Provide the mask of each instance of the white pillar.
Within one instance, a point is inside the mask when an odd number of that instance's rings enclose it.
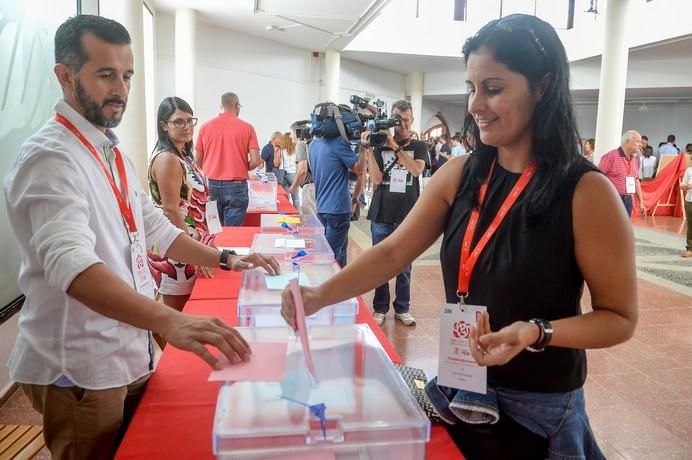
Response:
[[[118,2],[108,2],[107,7],[101,8],[101,14],[119,22],[127,29],[131,37],[131,45],[134,57],[134,66],[135,76],[131,81],[131,87],[128,99],[126,111],[120,124],[115,130],[116,134],[120,140],[120,150],[134,162],[138,177],[143,187],[147,190],[147,174],[148,158],[146,132],[145,68],[144,63],[143,16],[143,5],[141,0],[122,0]]]
[[[423,87],[424,77],[422,72],[414,72],[410,74],[410,102],[412,106],[412,112],[414,119],[411,129],[416,132],[421,136],[422,110],[422,105]]]
[[[175,95],[182,98],[187,101],[194,110],[195,108],[195,79],[196,57],[196,12],[188,8],[176,9],[175,16]]]
[[[623,131],[623,124],[629,48],[626,36],[631,33],[631,28],[627,28],[628,20],[629,0],[611,0],[606,4],[605,23],[605,41],[602,55],[595,144],[594,163],[598,164],[600,157],[608,151],[620,145],[621,136]]]
[[[332,49],[327,49],[325,52],[325,90],[326,102],[333,102],[339,105],[340,91],[340,58],[341,56],[340,51]]]

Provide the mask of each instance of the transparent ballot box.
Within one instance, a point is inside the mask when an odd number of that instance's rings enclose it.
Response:
[[[269,177],[264,177],[257,180],[247,180],[248,188],[249,201],[248,206],[248,212],[277,211],[277,183],[275,178]]]
[[[243,326],[258,327],[272,327],[283,326],[287,324],[280,314],[281,302],[281,294],[291,278],[298,278],[301,285],[310,286],[316,286],[324,282],[341,270],[335,262],[327,263],[304,264],[298,265],[299,271],[295,270],[291,262],[281,262],[281,275],[270,276],[262,269],[256,269],[243,272],[237,304],[238,310],[239,324]],[[355,324],[359,306],[357,299],[351,299],[326,307],[307,317],[308,324],[313,325]]]
[[[367,324],[350,326],[310,327],[309,332],[316,382],[307,372],[300,342],[287,328],[238,328],[242,335],[250,342],[288,342],[284,379],[278,382],[226,382],[221,386],[217,402],[213,434],[213,451],[217,459],[261,460],[304,457],[308,454],[331,453],[337,460],[424,460],[426,443],[429,439],[430,423]],[[321,420],[308,406],[317,406],[324,403],[324,416]]]
[[[323,226],[316,215],[290,215],[262,214],[260,217],[260,231],[263,233],[277,233],[290,234],[292,230],[302,234],[319,234],[324,235],[325,231]],[[290,228],[281,225],[284,224]]]
[[[254,235],[250,251],[273,256],[281,260],[291,261],[297,256],[302,263],[318,263],[327,262],[329,263],[334,261],[334,254],[329,244],[324,235],[319,234],[299,235],[276,233],[258,233]]]

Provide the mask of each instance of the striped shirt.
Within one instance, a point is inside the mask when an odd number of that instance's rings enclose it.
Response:
[[[626,177],[631,176],[638,180],[639,164],[638,159],[633,155],[628,158],[621,147],[610,151],[602,157],[599,166],[600,170],[612,181],[619,195],[628,195],[626,191]]]

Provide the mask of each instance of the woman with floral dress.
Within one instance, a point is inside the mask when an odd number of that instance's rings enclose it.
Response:
[[[202,171],[195,163],[192,149],[194,128],[198,119],[193,117],[193,111],[187,102],[177,97],[167,97],[160,103],[157,119],[158,140],[150,161],[148,173],[150,192],[153,200],[171,222],[192,237],[205,244],[213,245],[214,235],[209,232],[206,217],[206,208],[210,195],[207,180]],[[151,247],[148,252],[150,269],[165,304],[179,311],[183,308],[190,295],[199,270],[207,276],[211,276],[211,269],[184,264],[158,254],[156,247]]]

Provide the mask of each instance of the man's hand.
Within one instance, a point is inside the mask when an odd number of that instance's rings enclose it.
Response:
[[[178,348],[195,353],[212,367],[216,369],[220,368],[218,361],[212,354],[205,345],[211,345],[219,349],[231,364],[236,364],[249,361],[251,351],[250,347],[241,335],[234,329],[217,318],[187,315],[172,310],[169,320],[159,332],[167,342]]]
[[[280,266],[274,257],[256,253],[252,253],[246,256],[233,256],[233,258],[230,266],[233,271],[242,271],[259,267],[264,268],[270,275],[276,275],[280,273]]]
[[[639,211],[642,216],[646,216],[646,210],[643,204],[640,201],[639,207]]]

